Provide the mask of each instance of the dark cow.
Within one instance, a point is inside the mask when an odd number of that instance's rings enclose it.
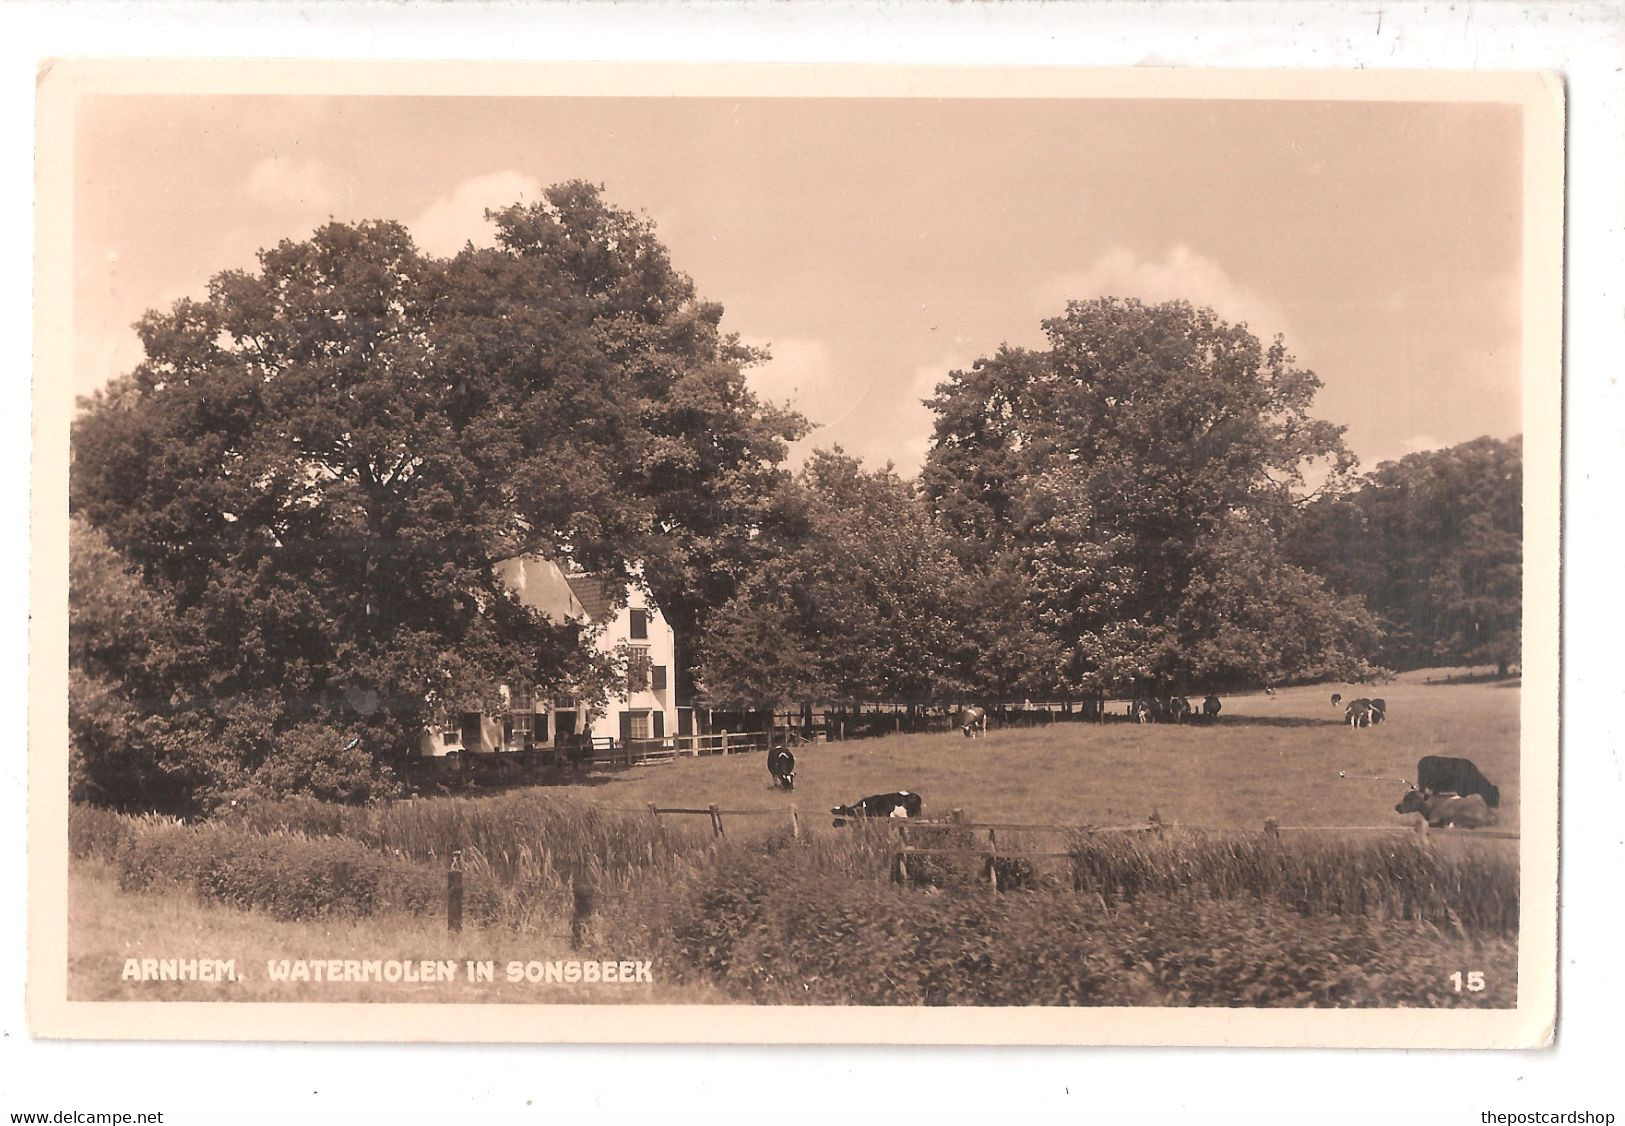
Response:
[[[1337,706],[1341,703],[1343,698],[1341,693],[1333,693],[1329,699],[1333,707]]]
[[[795,757],[787,748],[781,745],[775,747],[769,752],[767,765],[775,785],[789,791],[794,789],[795,775]]]
[[[969,707],[962,710],[957,721],[966,738],[976,738],[978,733],[985,735],[987,720],[987,714],[985,709],[980,707]]]
[[[1406,793],[1394,808],[1400,814],[1421,813],[1431,828],[1457,827],[1471,829],[1494,825],[1498,819],[1496,813],[1489,808],[1484,797],[1478,794],[1462,795],[1441,792],[1426,794],[1413,789]]]
[[[895,792],[868,796],[853,804],[833,807],[831,811],[835,818],[834,827],[842,827],[848,819],[869,818],[920,818],[924,802],[919,794],[906,791]]]
[[[1374,724],[1379,724],[1386,721],[1386,700],[1379,698],[1373,698],[1369,701],[1371,712],[1370,720]]]
[[[1500,798],[1498,787],[1489,782],[1473,762],[1469,759],[1438,756],[1426,756],[1418,761],[1416,786],[1422,793],[1469,795],[1480,795],[1489,807],[1498,809]]]
[[[1180,696],[1173,699],[1170,707],[1170,711],[1176,723],[1187,723],[1194,711],[1188,697]]]
[[[1222,704],[1219,698],[1213,694],[1209,694],[1204,700],[1202,708],[1203,716],[1210,721],[1218,717],[1222,709]]]

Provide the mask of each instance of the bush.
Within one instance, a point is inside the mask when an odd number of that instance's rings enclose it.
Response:
[[[401,787],[376,756],[367,733],[318,723],[302,723],[287,729],[271,737],[269,753],[252,775],[249,788],[250,797],[284,798],[295,795],[315,801],[357,803],[399,796]]]
[[[143,825],[120,843],[113,860],[120,888],[130,892],[171,886],[188,887],[202,900],[245,909],[260,909],[279,919],[370,916],[390,911],[429,915],[445,909],[446,877],[443,869],[390,857],[343,839],[313,840],[289,834],[264,834],[242,829],[153,823]],[[488,923],[504,917],[509,905],[491,882],[465,878],[465,913],[471,919]]]

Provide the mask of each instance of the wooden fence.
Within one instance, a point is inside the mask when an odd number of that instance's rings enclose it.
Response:
[[[661,807],[651,801],[646,807],[648,812],[658,818],[665,815],[678,815],[709,816],[714,837],[721,838],[726,836],[724,817],[747,816],[766,816],[781,817],[788,816],[793,835],[798,839],[803,835],[797,806],[792,803],[786,808],[750,809],[724,809],[714,803],[702,808],[680,807]]]

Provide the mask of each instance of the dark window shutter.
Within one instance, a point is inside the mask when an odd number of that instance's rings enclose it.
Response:
[[[543,745],[549,741],[549,730],[550,716],[544,712],[535,716],[532,742]]]
[[[632,715],[630,711],[623,711],[620,715],[620,739],[623,746],[629,743],[631,739],[631,735]]]
[[[666,689],[667,685],[667,667],[662,665],[656,665],[652,667],[652,688],[656,691],[661,691]]]
[[[652,734],[655,739],[663,739],[665,734],[664,725],[664,714],[663,710],[655,710],[652,714],[652,721],[653,723]]]

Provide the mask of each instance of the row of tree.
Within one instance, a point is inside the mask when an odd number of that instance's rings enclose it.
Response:
[[[518,606],[492,572],[497,560],[533,552],[603,574],[617,591],[637,563],[684,641],[678,688],[724,706],[756,708],[811,701],[1009,699],[1155,683],[1181,689],[1368,674],[1371,662],[1481,651],[1508,622],[1483,602],[1518,566],[1517,524],[1478,516],[1474,462],[1436,473],[1431,499],[1395,491],[1408,472],[1386,467],[1359,483],[1338,429],[1309,414],[1318,381],[1275,345],[1185,303],[1083,302],[1046,324],[1047,350],[1001,350],[937,387],[934,442],[919,481],[865,469],[838,450],[816,453],[795,476],[785,470],[787,443],[807,432],[803,418],[752,395],[744,372],[762,357],[720,330],[721,307],[700,299],[642,218],[609,205],[593,186],[572,182],[494,216],[499,243],[444,259],[422,254],[397,223],[335,224],[261,253],[258,270],[219,274],[206,296],[143,319],[144,362],[82,406],[73,431],[70,719],[76,796],[113,804],[191,811],[248,790],[360,799],[390,791],[395,763],[439,704],[498,709],[505,683],[593,700],[625,674],[578,630]],[[1412,543],[1449,504],[1459,538]]]

